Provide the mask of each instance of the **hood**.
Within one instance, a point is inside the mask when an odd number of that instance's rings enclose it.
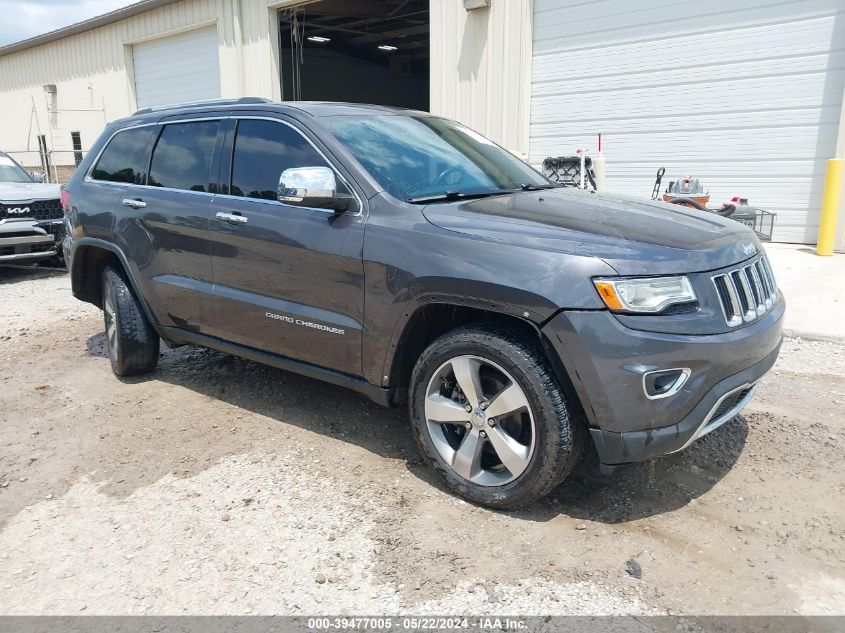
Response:
[[[756,234],[740,223],[714,214],[667,203],[611,194],[598,194],[572,188],[518,193],[470,201],[429,205],[422,211],[429,222],[444,229],[530,247],[596,257],[605,261],[621,275],[639,275],[699,272],[725,267],[749,258],[762,249]]]
[[[60,185],[56,184],[40,183],[22,183],[0,182],[0,203],[8,203],[27,202],[39,200],[55,200],[60,198],[61,194]]]

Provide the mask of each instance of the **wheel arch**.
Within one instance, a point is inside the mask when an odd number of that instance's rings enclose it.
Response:
[[[390,346],[384,369],[388,384],[400,394],[407,394],[411,373],[416,362],[424,349],[438,337],[462,326],[475,323],[503,327],[524,340],[534,344],[551,367],[562,389],[578,415],[583,419],[583,409],[570,377],[554,348],[541,329],[541,325],[507,307],[472,299],[444,298],[434,297],[405,312],[403,320],[397,328]]]
[[[82,238],[73,246],[73,254],[70,260],[70,271],[73,295],[79,300],[90,303],[102,309],[102,274],[105,267],[111,265],[120,270],[143,308],[147,318],[152,324],[156,322],[130,268],[127,258],[120,248],[110,242],[94,238]]]

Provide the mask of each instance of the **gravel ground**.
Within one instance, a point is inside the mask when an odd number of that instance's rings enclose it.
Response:
[[[845,479],[841,467],[845,426],[845,344],[787,338],[780,359],[744,415],[679,453],[602,478],[590,458],[549,498],[522,512],[502,513],[471,506],[447,494],[415,453],[404,410],[384,410],[352,392],[218,353],[191,347],[163,351],[158,371],[145,379],[117,380],[105,359],[100,312],[71,298],[66,274],[36,268],[0,270],[0,494],[0,614],[372,614],[376,613],[637,614],[845,614]],[[641,579],[626,571],[629,559],[640,564]]]

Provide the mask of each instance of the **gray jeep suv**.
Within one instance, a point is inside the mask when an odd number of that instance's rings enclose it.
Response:
[[[458,123],[421,112],[338,103],[276,103],[253,98],[144,110],[110,125],[66,187],[66,251],[74,296],[102,307],[113,372],[122,376],[155,370],[161,338],[169,345],[198,344],[355,389],[383,406],[408,402],[413,433],[423,456],[452,490],[472,501],[501,509],[521,506],[547,493],[569,475],[590,437],[602,465],[613,467],[677,451],[729,420],[749,401],[760,378],[771,368],[779,352],[784,302],[755,233],[730,219],[662,203],[560,188],[500,147]]]

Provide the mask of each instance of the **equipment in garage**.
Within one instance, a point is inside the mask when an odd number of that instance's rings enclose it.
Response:
[[[280,11],[280,76],[282,100],[318,100],[368,103],[429,110],[429,0],[323,0],[292,9]]]

